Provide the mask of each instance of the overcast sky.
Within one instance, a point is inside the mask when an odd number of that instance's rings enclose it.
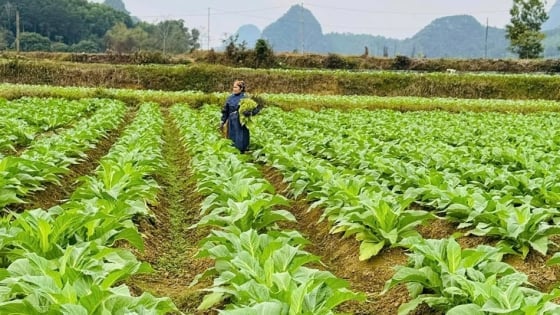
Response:
[[[509,10],[514,0],[353,0],[318,0],[312,1],[274,0],[203,0],[123,0],[127,10],[134,16],[151,23],[169,19],[184,19],[186,27],[200,29],[203,48],[207,48],[209,37],[211,47],[219,46],[224,39],[236,32],[239,27],[246,24],[256,25],[261,31],[282,16],[293,5],[299,4],[311,11],[322,27],[323,33],[331,32],[379,35],[400,39],[411,37],[435,19],[444,16],[468,14],[474,16],[481,24],[503,28],[510,20]],[[557,0],[548,0],[546,6],[547,12]],[[104,2],[101,0],[93,0],[97,2]]]

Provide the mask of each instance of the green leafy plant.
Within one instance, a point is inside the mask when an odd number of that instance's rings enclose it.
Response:
[[[78,246],[71,246],[67,248],[62,256],[54,260],[48,260],[33,253],[26,254],[23,258],[18,259],[6,269],[1,271],[0,282],[0,313],[15,313],[38,314],[42,313],[57,314],[96,314],[109,313],[114,314],[126,312],[148,311],[157,314],[163,314],[167,312],[177,310],[169,298],[156,298],[147,293],[139,297],[133,297],[126,286],[111,287],[118,281],[138,272],[147,272],[151,270],[146,264],[138,262],[132,254],[123,250],[100,247],[93,243],[83,243]]]
[[[500,238],[497,245],[512,253],[516,253],[525,258],[531,248],[535,250],[543,255],[547,254],[549,245],[553,243],[549,237],[555,235],[560,234],[560,227],[553,223],[553,219],[557,217],[560,213],[557,209],[551,208],[537,208],[533,207],[528,203],[524,203],[516,206],[512,205],[515,199],[511,199],[506,203],[496,202],[491,203],[489,207],[483,207],[485,211],[473,211],[469,216],[467,220],[458,227],[475,226],[468,233],[480,236],[492,236]]]
[[[213,231],[212,235],[203,240],[197,257],[213,258],[217,263],[194,281],[212,275],[216,276],[213,287],[207,290],[212,294],[206,295],[198,309],[206,309],[228,297],[234,299],[234,305],[245,306],[268,302],[267,306],[276,309],[285,309],[294,314],[331,314],[334,307],[347,300],[363,300],[365,296],[348,291],[346,281],[337,278],[331,273],[303,267],[307,263],[320,261],[318,257],[303,251],[299,247],[307,242],[298,232],[272,231],[262,235],[253,230],[243,232],[231,226],[223,231]]]
[[[241,99],[240,103],[239,104],[239,108],[238,112],[241,114],[239,116],[241,125],[248,126],[246,127],[251,128],[253,123],[253,115],[249,115],[249,116],[244,115],[245,112],[252,111],[257,108],[258,105],[257,102],[250,98],[244,97],[246,98]]]
[[[415,238],[406,239],[412,252],[407,266],[398,267],[394,276],[386,284],[384,293],[399,284],[405,283],[413,300],[399,306],[399,314],[407,314],[415,309],[420,303],[425,303],[431,307],[452,314],[463,314],[467,311],[471,311],[475,314],[497,313],[510,314],[541,314],[546,310],[560,310],[559,306],[550,302],[559,293],[544,294],[530,288],[525,274],[518,272],[502,260],[503,253],[497,248],[485,245],[481,245],[475,248],[462,249],[453,238],[438,240]]]

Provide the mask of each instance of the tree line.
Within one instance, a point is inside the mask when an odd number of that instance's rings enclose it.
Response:
[[[112,51],[119,53],[128,53],[138,51],[156,51],[175,54],[190,52],[200,47],[199,40],[200,33],[196,28],[189,29],[183,20],[167,20],[154,24],[137,21],[125,10],[121,0],[107,0],[103,3],[90,3],[86,0],[0,0],[0,50],[13,49],[24,51],[85,52],[90,53]]]

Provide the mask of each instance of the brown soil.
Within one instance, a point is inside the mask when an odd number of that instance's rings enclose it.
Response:
[[[547,266],[545,262],[551,258],[553,254],[549,253],[548,255],[544,256],[534,251],[530,251],[524,261],[520,256],[515,256],[509,255],[504,258],[504,261],[513,266],[517,270],[524,273],[528,276],[530,282],[538,291],[547,292],[558,286],[558,280],[560,277],[560,266]]]

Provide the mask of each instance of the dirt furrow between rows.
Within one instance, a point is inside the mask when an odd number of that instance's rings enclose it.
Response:
[[[199,290],[211,285],[206,280],[193,287],[189,286],[195,276],[205,271],[214,262],[193,257],[197,250],[197,245],[200,240],[210,233],[206,230],[192,229],[187,229],[198,221],[200,204],[203,199],[195,190],[196,186],[190,167],[190,158],[184,145],[179,136],[180,132],[175,126],[166,109],[162,109],[164,114],[165,124],[163,138],[165,142],[163,149],[163,153],[167,166],[156,178],[161,187],[158,205],[151,207],[156,220],[142,220],[137,224],[144,237],[145,251],[136,254],[142,260],[150,263],[156,272],[148,274],[138,275],[129,280],[128,284],[140,293],[146,291],[158,296],[166,296],[171,298],[181,311],[190,314],[204,314],[196,312],[196,308],[202,300],[205,293]]]

